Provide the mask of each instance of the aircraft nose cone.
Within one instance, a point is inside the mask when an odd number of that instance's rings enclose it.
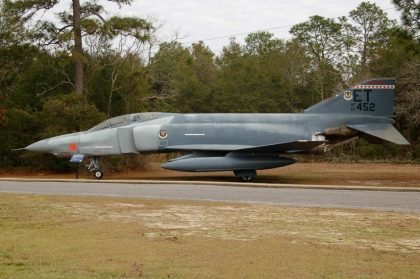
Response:
[[[49,153],[51,149],[50,148],[49,144],[47,140],[42,140],[37,142],[36,142],[25,147],[25,150],[39,152],[45,153]]]

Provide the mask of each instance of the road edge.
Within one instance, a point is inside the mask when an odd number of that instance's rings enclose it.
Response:
[[[341,185],[325,185],[303,184],[290,184],[268,183],[255,183],[233,182],[202,181],[190,181],[168,180],[111,180],[109,179],[105,180],[83,179],[52,179],[30,178],[19,178],[0,178],[0,181],[19,182],[62,182],[85,183],[111,183],[134,184],[170,184],[205,185],[223,186],[242,187],[267,188],[282,188],[305,189],[314,189],[337,190],[354,190],[377,191],[406,192],[420,192],[420,187],[396,187],[374,186]]]

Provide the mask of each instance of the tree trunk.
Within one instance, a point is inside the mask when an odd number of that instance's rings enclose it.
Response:
[[[73,23],[74,41],[75,43],[73,52],[73,56],[75,68],[75,92],[78,94],[83,94],[83,63],[82,58],[83,54],[82,41],[80,21],[80,0],[73,0]]]
[[[361,63],[362,71],[365,71],[366,67],[366,63],[367,51],[367,44],[368,43],[364,42],[362,53],[362,59]]]

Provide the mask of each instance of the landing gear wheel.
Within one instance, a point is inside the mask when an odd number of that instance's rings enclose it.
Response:
[[[99,171],[95,171],[94,175],[97,180],[98,178],[98,180],[102,178],[103,176],[103,172],[98,170]]]
[[[249,182],[253,180],[255,178],[251,176],[242,176],[240,177],[242,181],[247,182]]]
[[[98,178],[98,180],[102,178],[104,173],[103,172],[101,166],[99,162],[99,158],[97,157],[93,157],[92,159],[91,157],[90,163],[86,165],[88,171],[94,175],[97,180]]]
[[[252,169],[250,170],[235,170],[233,171],[236,177],[238,177],[244,182],[249,182],[253,180],[257,175],[256,170],[252,170]]]

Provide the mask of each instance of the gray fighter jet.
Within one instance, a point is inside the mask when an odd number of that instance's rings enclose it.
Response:
[[[256,170],[275,168],[293,164],[295,160],[284,156],[288,154],[324,152],[333,145],[344,143],[354,137],[364,137],[370,142],[376,143],[386,141],[401,145],[409,145],[408,141],[393,127],[393,119],[395,80],[390,78],[371,79],[354,86],[299,113],[231,113],[187,114],[152,112],[129,114],[108,119],[89,130],[46,139],[34,143],[24,148],[26,150],[53,154],[59,157],[70,158],[74,161],[81,161],[85,157],[91,158],[87,167],[98,180],[104,175],[99,161],[100,157],[109,155],[175,152],[188,153],[161,165],[166,169],[190,172],[233,171],[235,175],[245,181],[252,180],[256,175]]]

